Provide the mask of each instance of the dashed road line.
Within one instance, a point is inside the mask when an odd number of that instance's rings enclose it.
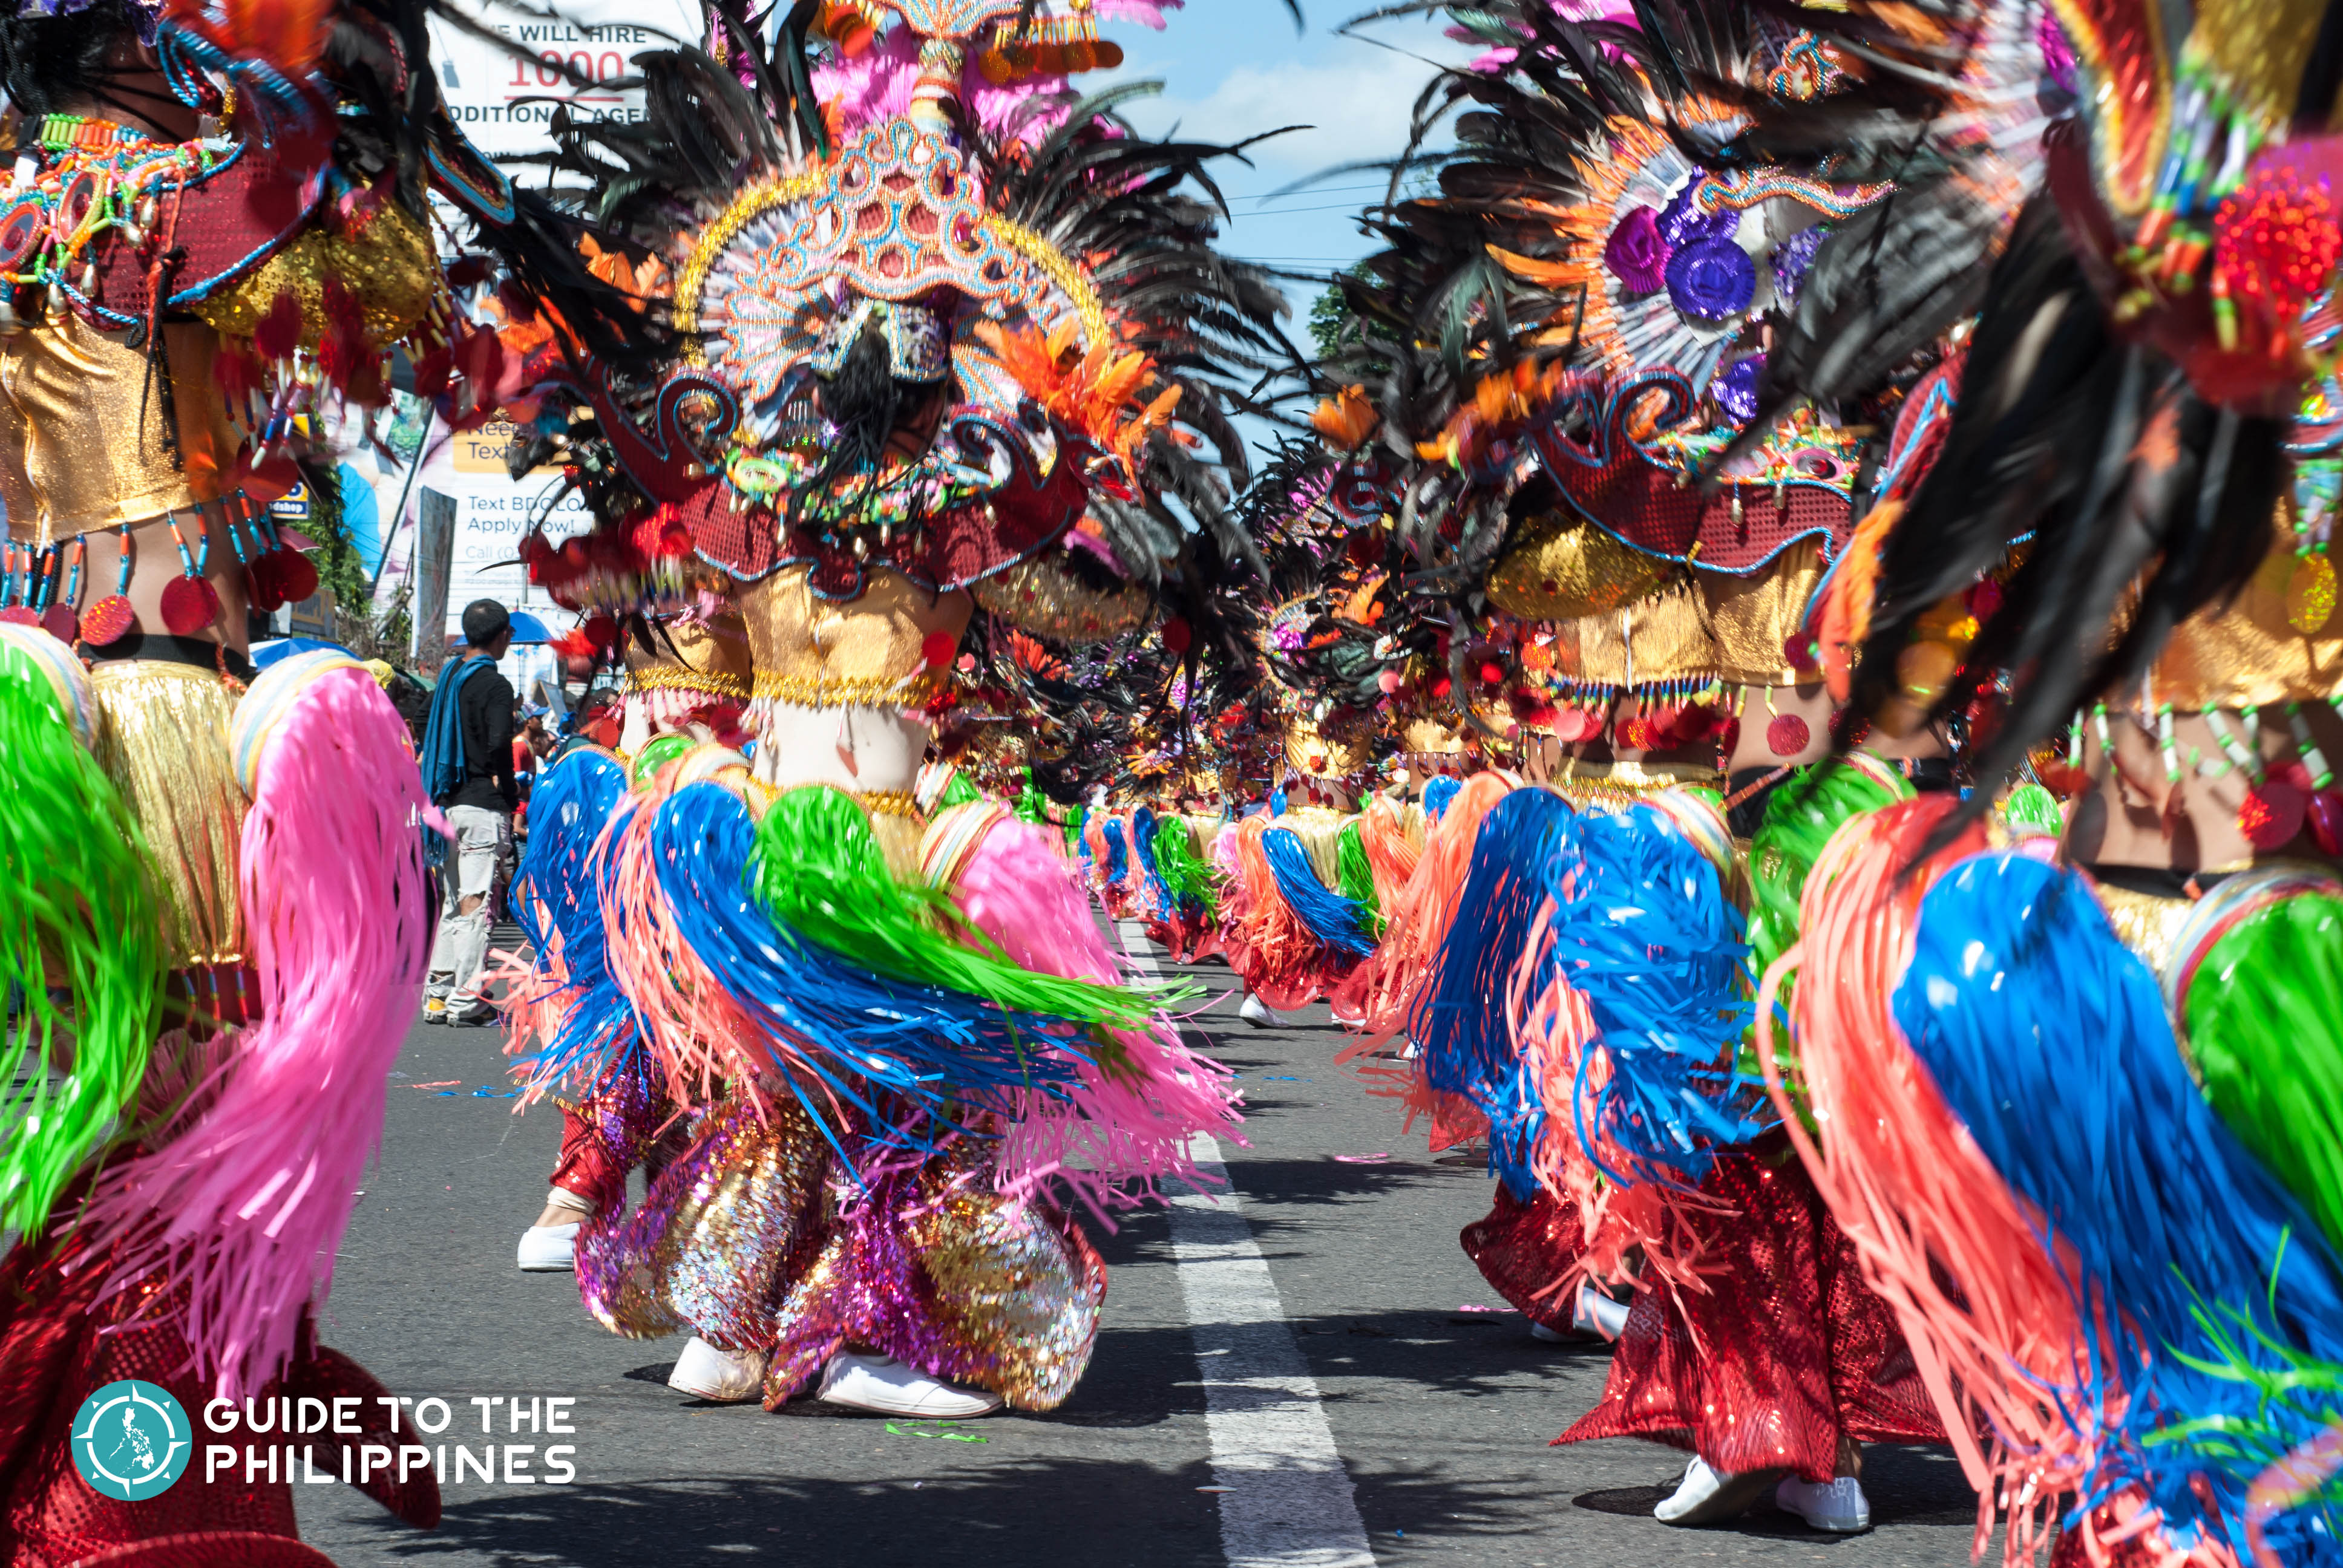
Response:
[[[1172,1183],[1169,1215],[1173,1249],[1205,1393],[1212,1465],[1219,1493],[1224,1556],[1232,1568],[1374,1568],[1375,1562],[1314,1381],[1288,1324],[1278,1290],[1212,1138],[1198,1133],[1190,1147],[1200,1171],[1215,1188],[1211,1194]],[[1118,923],[1123,948],[1144,980],[1159,977],[1152,952],[1138,921]]]

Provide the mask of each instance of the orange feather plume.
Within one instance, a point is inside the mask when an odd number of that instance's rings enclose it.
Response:
[[[1346,452],[1356,448],[1369,439],[1380,420],[1360,385],[1344,387],[1336,397],[1322,401],[1311,417],[1312,427],[1335,449]]]
[[[1171,385],[1141,407],[1137,401],[1154,376],[1155,362],[1146,354],[1102,342],[1074,358],[1075,323],[1066,320],[1043,334],[1031,327],[1003,328],[992,323],[980,323],[975,331],[1002,368],[1051,416],[1117,456],[1127,471],[1136,467],[1136,449],[1150,433],[1168,426],[1183,389]]]

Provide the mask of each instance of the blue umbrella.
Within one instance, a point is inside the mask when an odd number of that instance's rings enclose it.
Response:
[[[527,611],[516,610],[508,613],[513,645],[544,644],[554,640],[554,636],[540,618]],[[447,646],[452,648],[468,646],[459,632],[448,639]]]
[[[248,654],[255,668],[264,669],[290,655],[320,649],[327,649],[347,653],[350,652],[339,644],[325,639],[303,636],[287,636],[254,644]]]

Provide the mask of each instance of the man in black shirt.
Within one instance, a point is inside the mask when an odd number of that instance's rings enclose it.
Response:
[[[478,992],[486,957],[497,882],[510,860],[518,788],[513,768],[514,691],[495,666],[511,643],[508,611],[498,601],[484,598],[466,607],[462,619],[467,658],[441,668],[422,756],[427,788],[456,829],[442,873],[442,907],[426,989],[426,1021],[469,1025],[492,1022],[498,1014]]]

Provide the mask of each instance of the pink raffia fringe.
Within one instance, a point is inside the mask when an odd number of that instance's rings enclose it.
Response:
[[[317,673],[286,704],[263,744],[241,839],[238,877],[250,951],[266,1010],[141,1156],[105,1173],[86,1222],[116,1242],[108,1291],[137,1290],[166,1275],[154,1299],[173,1300],[170,1285],[186,1285],[186,1332],[198,1368],[226,1399],[242,1399],[287,1364],[305,1311],[329,1293],[335,1258],[366,1164],[380,1142],[387,1077],[418,1002],[430,933],[417,826],[427,811],[404,723],[367,671],[346,664]]]
[[[1202,1184],[1188,1144],[1193,1133],[1226,1131],[1235,1121],[1235,1091],[1226,1069],[1187,1050],[1172,1022],[1160,1017],[1150,1030],[1114,1030],[1125,1063],[1111,1070],[1093,1061],[1078,1060],[1078,1086],[1069,1097],[1036,1091],[1019,1091],[1017,1120],[1003,1139],[993,1167],[996,1189],[1014,1200],[1076,1201],[1111,1227],[1110,1210],[1132,1206],[1167,1175]],[[971,925],[1012,961],[1030,970],[1112,985],[1125,978],[1093,920],[1080,879],[1039,829],[1009,818],[990,828],[963,870],[953,896]]]

